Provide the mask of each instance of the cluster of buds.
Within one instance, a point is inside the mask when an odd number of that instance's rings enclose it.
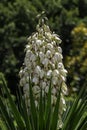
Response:
[[[61,41],[58,35],[53,32],[53,34],[50,30],[49,26],[45,24],[44,23],[42,19],[42,24],[40,25],[39,23],[37,26],[37,32],[32,34],[28,39],[28,44],[27,44],[25,49],[26,53],[24,61],[24,67],[22,68],[21,69],[19,73],[20,77],[20,85],[23,86],[24,96],[25,97],[27,106],[29,106],[29,75],[33,84],[32,88],[36,106],[38,106],[38,100],[39,102],[41,87],[42,89],[42,95],[47,95],[49,88],[50,78],[52,81],[51,95],[52,101],[52,105],[54,106],[56,102],[57,98],[57,96],[60,86],[63,87],[60,89],[62,89],[60,105],[60,118],[63,111],[64,111],[66,106],[65,101],[63,95],[66,93],[67,89],[67,88],[65,84],[66,78],[66,74],[67,72],[62,62],[63,57],[62,54],[62,50],[60,46],[58,45],[62,42]],[[60,125],[61,127],[61,122]]]

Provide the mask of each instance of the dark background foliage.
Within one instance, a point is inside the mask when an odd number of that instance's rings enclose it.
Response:
[[[27,39],[35,30],[38,21],[36,17],[39,14],[43,11],[45,11],[48,18],[48,23],[51,29],[52,30],[59,34],[62,41],[61,48],[62,46],[64,59],[64,64],[69,73],[68,72],[67,81],[68,87],[69,87],[71,93],[72,89],[71,88],[80,88],[85,83],[86,85],[87,69],[87,62],[86,58],[87,56],[86,52],[87,44],[87,34],[86,30],[85,33],[81,31],[78,27],[78,26],[86,29],[87,31],[87,0],[45,0],[47,1],[41,0],[0,0],[0,72],[4,73],[6,79],[9,87],[10,87],[13,93],[15,93],[15,91],[19,82],[19,78],[18,74],[23,62],[24,56],[24,50],[25,46],[27,43]],[[72,34],[75,30],[76,27],[77,29],[77,33]],[[75,60],[78,54],[78,60]],[[84,23],[84,26],[80,25]],[[79,37],[81,38],[79,42]],[[80,32],[80,37],[79,35]],[[85,41],[84,39],[85,36]],[[83,55],[84,52],[84,57]],[[72,62],[73,59],[73,64]]]

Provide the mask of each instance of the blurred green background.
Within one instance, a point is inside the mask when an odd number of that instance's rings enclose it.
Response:
[[[65,67],[68,71],[67,81],[67,85],[69,89],[69,94],[70,94],[75,91],[80,90],[83,86],[87,84],[87,0],[0,0],[0,70],[4,75],[8,85],[14,94],[15,94],[17,87],[19,83],[19,78],[18,74],[23,62],[24,58],[24,50],[25,46],[27,43],[27,38],[33,33],[31,32],[35,32],[36,26],[38,23],[36,16],[42,12],[43,11],[45,11],[48,19],[48,25],[50,26],[51,30],[57,32],[55,33],[59,34],[61,39],[62,39],[62,43],[61,46],[63,50],[63,54],[64,58],[63,60]]]

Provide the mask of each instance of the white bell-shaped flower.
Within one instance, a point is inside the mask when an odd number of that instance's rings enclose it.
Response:
[[[42,87],[42,94],[43,96],[48,94],[49,88],[50,80],[51,78],[52,86],[51,94],[52,102],[52,106],[54,106],[56,104],[57,96],[59,89],[60,86],[62,90],[60,106],[59,113],[59,124],[60,124],[58,128],[62,126],[61,114],[62,114],[65,109],[66,111],[66,105],[65,100],[63,95],[67,93],[67,87],[65,84],[67,72],[65,68],[64,67],[62,60],[63,58],[62,53],[62,49],[59,45],[61,42],[61,40],[58,35],[51,31],[48,25],[44,24],[40,25],[37,25],[37,29],[36,33],[32,34],[28,39],[28,44],[26,45],[25,52],[26,52],[23,65],[23,69],[22,67],[19,73],[20,79],[20,84],[23,88],[24,94],[24,96],[26,100],[25,102],[28,108],[29,108],[30,104],[29,93],[29,75],[33,84],[32,89],[35,101],[36,106],[38,106],[40,95],[40,91]]]

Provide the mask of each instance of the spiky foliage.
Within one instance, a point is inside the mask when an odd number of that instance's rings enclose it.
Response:
[[[42,95],[42,89],[40,92],[40,98],[38,106],[38,109],[35,105],[32,88],[32,84],[30,80],[29,83],[30,93],[29,91],[30,99],[30,111],[27,111],[27,108],[24,97],[23,97],[19,86],[19,89],[18,100],[17,104],[15,104],[13,99],[12,98],[4,81],[3,79],[3,81],[4,89],[6,93],[6,95],[8,99],[10,104],[10,109],[9,106],[5,103],[7,102],[3,101],[1,95],[0,98],[0,129],[3,130],[57,130],[58,126],[57,126],[58,124],[57,123],[59,119],[58,117],[60,100],[61,96],[61,88],[60,90],[57,97],[57,101],[55,107],[53,108],[51,104],[51,89],[52,87],[50,83],[47,99],[46,101],[44,96],[44,101]],[[82,89],[78,97],[72,102],[70,104],[68,101],[67,105],[66,112],[64,112],[62,117],[63,123],[63,125],[61,129],[59,130],[86,130],[87,128],[87,102],[86,95],[84,95],[84,88]],[[80,98],[83,97],[82,99]]]

